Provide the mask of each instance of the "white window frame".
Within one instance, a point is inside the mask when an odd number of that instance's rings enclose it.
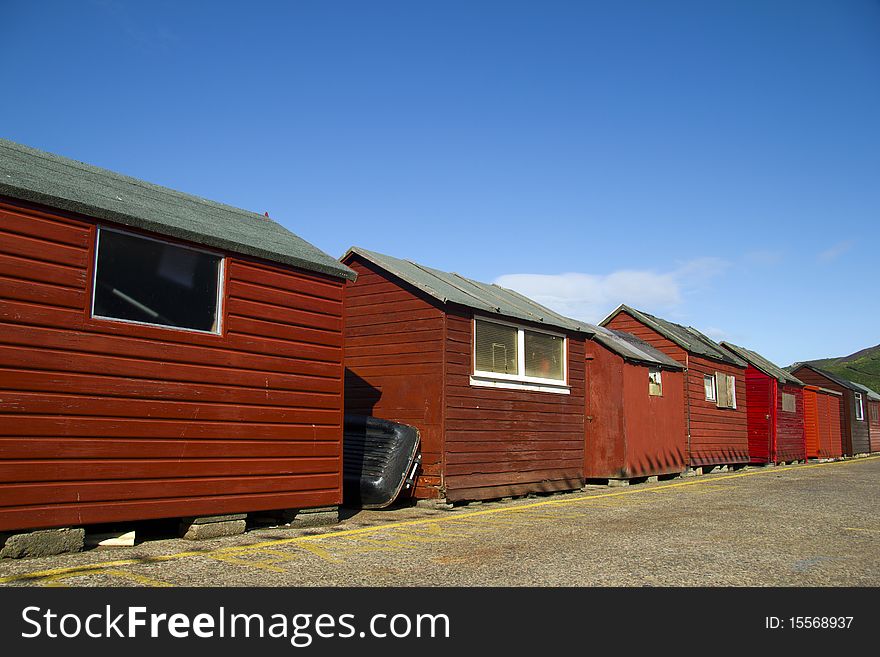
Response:
[[[663,397],[662,370],[658,367],[650,367],[649,369],[648,388],[649,396]],[[656,395],[651,393],[651,376],[656,374],[657,384],[659,387],[659,391]]]
[[[470,384],[474,386],[514,389],[543,392],[553,392],[563,394],[569,394],[567,360],[568,362],[568,337],[564,334],[488,317],[474,315],[472,322],[472,374],[470,378]],[[519,374],[510,374],[481,371],[476,369],[476,328],[477,322],[487,322],[515,328],[517,332],[517,367]],[[563,378],[557,379],[525,376],[525,335],[526,331],[558,337],[563,339],[563,358],[562,362]]]
[[[223,303],[225,288],[225,279],[226,257],[221,253],[207,249],[203,249],[183,244],[170,240],[160,239],[134,232],[102,226],[98,226],[96,234],[91,295],[90,315],[92,319],[122,323],[168,330],[211,335],[222,335],[223,329]],[[171,326],[165,324],[133,320],[100,315],[95,313],[96,290],[98,271],[98,260],[100,248],[100,238],[103,231],[123,234],[176,247],[190,250],[214,256],[219,258],[217,294],[216,303],[216,330],[205,330]]]
[[[703,375],[704,383],[704,394],[706,401],[717,402],[717,394],[716,383],[714,375]],[[711,381],[711,396],[705,394],[707,381]]]
[[[864,421],[864,411],[863,398],[862,394],[858,392],[854,392],[855,414],[856,414],[855,419],[858,421]]]

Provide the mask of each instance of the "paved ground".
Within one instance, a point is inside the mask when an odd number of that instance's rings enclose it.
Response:
[[[356,513],[334,528],[311,530],[262,529],[240,536],[195,543],[177,539],[148,541],[133,548],[100,549],[78,554],[36,559],[0,561],[0,585],[123,586],[412,585],[775,585],[880,586],[880,456],[841,462],[757,469],[621,488],[594,487],[579,493],[442,510],[414,508]]]

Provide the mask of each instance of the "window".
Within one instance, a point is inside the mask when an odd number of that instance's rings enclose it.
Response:
[[[662,396],[662,386],[661,371],[657,368],[650,368],[648,377],[649,381],[648,386],[649,396]]]
[[[856,416],[856,420],[860,421],[864,420],[863,398],[861,393],[854,393],[855,412]]]
[[[479,381],[471,380],[474,385],[487,385],[486,379],[539,383],[560,386],[566,383],[566,338],[560,335],[518,327],[510,324],[476,318],[474,322],[474,375]]]
[[[715,400],[717,408],[725,408],[736,409],[735,376],[715,371],[714,380],[716,396]]]
[[[501,374],[518,375],[518,331],[515,327],[484,321],[477,321],[475,325],[475,370],[483,372]]]
[[[880,404],[876,403],[869,403],[869,411],[870,419],[872,423],[876,424],[880,423]]]
[[[704,381],[705,397],[707,401],[716,401],[716,392],[715,377],[707,375],[704,377]]]
[[[788,393],[782,392],[782,410],[785,412],[796,412],[796,399],[795,395]]]
[[[92,308],[92,317],[207,332],[219,332],[221,286],[223,259],[219,255],[154,239],[108,229],[100,229],[98,235]]]
[[[527,377],[564,381],[564,337],[531,331],[524,329],[525,373]]]

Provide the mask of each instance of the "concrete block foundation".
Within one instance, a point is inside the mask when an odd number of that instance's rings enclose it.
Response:
[[[331,507],[322,507],[306,509],[287,509],[282,512],[282,519],[283,523],[291,528],[308,528],[335,525],[339,523],[339,510],[337,506]]]
[[[84,543],[85,530],[81,528],[62,528],[60,529],[40,530],[29,532],[0,534],[0,558],[12,558],[41,557],[82,551]]]
[[[209,516],[181,519],[179,527],[179,535],[186,540],[203,540],[240,534],[244,533],[246,528],[246,514],[231,514],[219,516]]]

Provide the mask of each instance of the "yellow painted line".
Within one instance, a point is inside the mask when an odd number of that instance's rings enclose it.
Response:
[[[312,545],[307,543],[303,543],[294,547],[305,551],[316,556],[325,561],[332,563],[338,563],[337,557],[320,545]]]
[[[396,522],[353,529],[333,531],[281,539],[277,539],[246,545],[221,548],[211,551],[188,551],[139,559],[128,559],[24,573],[0,578],[0,584],[45,578],[69,573],[75,574],[147,563],[159,563],[191,557],[213,557],[217,555],[228,555],[276,546],[356,536],[390,530],[401,527],[427,526],[504,513],[518,513],[531,509],[543,509],[582,503],[594,500],[616,498],[650,492],[658,488],[675,489],[709,484],[746,477],[778,473],[787,471],[851,465],[880,459],[880,455],[862,458],[820,463],[783,466],[724,475],[705,475],[684,481],[658,484],[651,488],[627,487],[623,490],[558,499],[550,499],[532,503],[460,513],[453,512],[448,516]]]

